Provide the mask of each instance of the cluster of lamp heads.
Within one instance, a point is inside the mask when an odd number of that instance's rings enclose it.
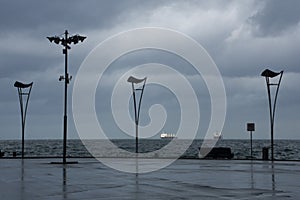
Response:
[[[47,37],[50,42],[55,42],[53,43],[60,44],[60,42],[63,46],[67,46],[68,48],[68,44],[77,44],[79,42],[83,42],[86,38],[87,37],[83,36],[76,34],[76,35],[66,38],[68,39],[57,37],[59,36]]]

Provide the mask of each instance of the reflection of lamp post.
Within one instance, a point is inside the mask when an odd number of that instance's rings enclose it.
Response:
[[[71,44],[73,41],[73,44],[77,44],[79,41],[82,42],[83,42],[86,37],[78,35],[73,35],[75,36],[68,37],[68,31],[66,30],[64,34],[65,37],[59,38],[61,37],[56,36],[52,37],[47,37],[51,43],[52,42],[54,41],[57,44],[61,43],[62,46],[64,46],[63,53],[64,55],[65,53],[65,75],[59,77],[59,81],[65,80],[64,101],[64,119],[63,138],[63,164],[66,164],[66,155],[67,135],[67,87],[72,77],[71,75],[69,78],[68,69],[68,50],[72,48],[68,45]]]
[[[29,99],[33,83],[33,82],[26,84],[16,81],[14,84],[14,88],[15,86],[18,90],[18,93],[20,105],[21,115],[22,133],[22,160],[24,157],[24,139],[25,125],[27,110]],[[25,104],[25,108],[24,105],[23,100],[23,96],[27,96],[26,102]],[[28,88],[28,90],[29,91],[25,92],[22,90],[25,89]]]
[[[268,69],[265,69],[261,74],[261,76],[265,77],[267,87],[268,97],[269,106],[270,116],[271,134],[271,159],[273,162],[274,158],[274,135],[274,123],[275,111],[277,99],[279,89],[283,73],[283,71],[279,72],[274,72]],[[276,86],[276,91],[274,100],[273,107],[272,106],[271,95],[270,86]],[[273,78],[277,76],[280,75],[280,77],[277,83],[270,83],[270,78]]]
[[[138,153],[138,130],[139,120],[141,104],[143,94],[146,81],[147,78],[146,77],[143,79],[138,79],[134,77],[130,76],[127,81],[131,83],[132,84],[133,96],[134,106],[135,116],[136,134],[136,153]],[[137,109],[136,100],[136,96],[135,91],[141,91],[138,107]],[[140,89],[134,87],[134,83],[135,84],[141,83],[144,82],[142,88]]]

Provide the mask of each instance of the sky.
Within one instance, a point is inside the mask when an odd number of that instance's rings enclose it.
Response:
[[[228,1],[169,0],[161,1],[116,0],[62,1],[54,0],[47,2],[34,0],[20,1],[1,1],[0,17],[0,139],[21,139],[20,110],[17,91],[13,86],[15,81],[34,82],[28,109],[25,138],[32,139],[62,139],[63,105],[63,83],[58,81],[59,76],[64,74],[64,57],[62,53],[62,46],[49,42],[46,37],[63,34],[66,29],[72,34],[79,34],[87,36],[87,40],[72,47],[69,54],[69,73],[74,77],[69,85],[68,138],[78,138],[72,115],[72,102],[73,81],[82,63],[92,50],[100,43],[111,36],[131,29],[147,27],[158,27],[171,29],[187,35],[203,46],[214,61],[222,76],[226,92],[227,104],[226,117],[223,130],[219,130],[225,139],[248,139],[249,135],[246,129],[246,122],[255,122],[257,128],[253,134],[253,139],[269,139],[270,135],[269,113],[265,80],[260,75],[264,69],[269,68],[275,71],[284,71],[276,108],[275,127],[275,139],[300,139],[299,129],[300,115],[300,95],[299,91],[300,79],[300,2],[296,0],[264,0]],[[119,77],[134,66],[153,62],[160,63],[180,69],[182,74],[188,76],[199,100],[201,116],[197,138],[203,138],[207,129],[210,116],[210,97],[202,77],[196,76],[189,63],[169,53],[156,50],[143,50],[119,57],[105,74],[103,82],[99,83],[95,100],[98,120],[109,133],[109,138],[129,138],[121,132],[113,121],[109,99],[113,86],[110,77]],[[141,126],[149,123],[148,109],[154,104],[161,104],[169,115],[164,128],[160,131],[176,132],[180,118],[179,103],[168,89],[149,83],[143,99]]]

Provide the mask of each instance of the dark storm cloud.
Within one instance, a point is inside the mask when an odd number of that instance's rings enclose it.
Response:
[[[106,17],[109,12],[119,12],[118,9],[114,9],[110,8],[113,4],[106,4],[103,6],[101,6],[94,1],[88,4],[96,4],[93,8],[98,8],[99,13],[95,9],[90,12],[86,12],[85,4],[79,4],[75,1],[57,1],[55,0],[47,3],[40,1],[34,1],[6,1],[4,4],[2,1],[1,12],[1,27],[8,31],[14,31],[28,29],[33,31],[43,27],[49,26],[66,25],[78,27],[82,29],[92,25],[91,23],[85,23],[87,22],[99,18],[98,23],[104,24],[108,22],[110,23],[114,18],[113,14],[109,21]],[[84,11],[85,15],[81,15]],[[102,18],[107,20],[99,20]]]
[[[27,1],[2,1],[0,11],[0,33],[5,34],[9,34],[10,31],[20,31],[29,30],[36,33],[41,29],[46,30],[60,31],[66,28],[83,31],[88,29],[103,28],[108,28],[114,26],[122,21],[125,17],[130,15],[133,10],[137,9],[154,8],[162,4],[162,1],[137,1],[139,0],[121,1],[114,0],[110,1],[98,0],[81,1],[77,0],[71,1],[52,0],[47,2],[34,0],[29,0]]]
[[[256,34],[263,36],[270,35],[274,36],[279,35],[289,30],[298,24],[300,20],[300,1],[296,0],[284,0],[286,1],[278,0],[269,0],[265,2],[265,6],[256,14],[250,18],[250,22],[258,27]]]
[[[28,75],[33,72],[45,72],[49,66],[53,66],[56,62],[56,61],[52,59],[51,61],[49,58],[49,62],[45,63],[45,58],[41,57],[37,57],[33,58],[28,56],[22,55],[15,55],[15,57],[10,54],[0,60],[1,70],[0,78],[8,77],[15,78],[20,78]]]
[[[1,1],[0,14],[0,92],[0,110],[1,114],[0,119],[0,135],[9,138],[18,138],[19,129],[14,122],[19,121],[19,108],[16,89],[12,86],[15,80],[27,82],[34,81],[34,86],[29,107],[28,132],[34,138],[40,138],[40,132],[47,138],[61,138],[63,99],[63,84],[57,80],[63,72],[64,58],[61,51],[63,46],[49,43],[45,36],[60,35],[67,29],[72,33],[78,33],[89,37],[84,42],[77,45],[69,53],[69,72],[74,78],[81,63],[93,48],[106,38],[116,33],[138,27],[155,26],[173,29],[188,35],[203,45],[216,63],[223,76],[227,93],[228,109],[224,133],[226,138],[246,138],[239,132],[244,130],[245,120],[255,120],[261,128],[258,132],[267,134],[269,129],[266,91],[264,79],[259,75],[267,66],[276,71],[285,70],[278,105],[278,124],[279,129],[289,128],[290,132],[297,133],[297,128],[294,121],[299,121],[299,104],[300,98],[298,90],[300,69],[299,64],[300,39],[299,14],[300,3],[296,1],[223,1],[173,0],[161,1],[117,0],[63,1],[59,0],[45,1],[32,0],[22,1]],[[150,54],[145,51],[132,58],[128,54],[124,59],[120,58],[120,62],[116,69],[106,75],[115,77],[119,74],[136,65],[154,61],[171,66],[190,78],[199,98],[201,105],[208,109],[201,109],[201,120],[210,117],[209,106],[210,100],[204,83],[199,81],[187,64],[165,53],[157,52]],[[150,105],[159,97],[159,101],[168,102],[169,98],[162,92],[151,91],[149,85],[149,89],[145,95],[144,105]],[[71,94],[73,85],[72,81],[69,88],[69,97],[70,137],[76,137],[76,132],[71,114]],[[97,101],[97,108],[103,113],[110,112],[107,105],[102,105],[101,101]],[[114,86],[109,82],[110,86],[104,85],[103,90],[108,94]],[[293,134],[280,137],[288,137],[298,138]],[[208,124],[204,123],[200,127],[204,129]],[[109,119],[103,122],[110,125]],[[260,137],[265,139],[266,134]],[[290,124],[288,128],[284,126]]]
[[[144,14],[149,10],[154,9],[162,4],[159,0],[155,2],[134,0],[126,1],[100,1],[96,0],[84,1],[65,1],[55,0],[47,2],[43,2],[35,0],[30,0],[26,1],[5,1],[1,2],[0,13],[0,48],[1,60],[0,58],[1,72],[0,77],[21,77],[34,72],[44,72],[49,68],[63,65],[63,59],[60,54],[61,48],[54,44],[49,44],[45,36],[59,35],[63,33],[65,29],[69,29],[70,33],[77,32],[84,35],[84,33],[90,31],[110,29],[119,25],[136,10],[144,10]],[[70,65],[77,66],[72,68],[76,71],[81,62],[88,53],[96,44],[90,42],[90,38],[84,43],[91,46],[81,47],[83,50],[80,55],[72,50]]]

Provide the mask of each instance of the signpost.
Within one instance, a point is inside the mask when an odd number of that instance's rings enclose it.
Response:
[[[255,123],[247,123],[247,131],[251,132],[250,133],[250,144],[251,148],[250,146],[251,151],[250,155],[251,153],[251,159],[253,159],[253,155],[252,142],[252,131],[255,131]]]

